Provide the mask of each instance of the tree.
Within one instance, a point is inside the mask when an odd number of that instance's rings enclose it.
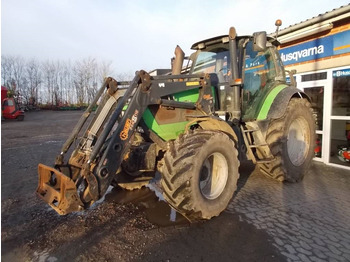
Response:
[[[13,57],[12,65],[13,77],[14,82],[15,86],[13,86],[13,89],[16,93],[16,91],[20,94],[24,93],[25,91],[25,78],[24,74],[25,62],[24,58],[19,56],[15,56],[17,57]]]
[[[83,104],[85,102],[90,103],[93,99],[98,89],[98,83],[103,81],[99,78],[98,69],[98,65],[95,59],[91,58],[87,58],[89,59],[84,59],[75,63],[73,73],[74,71],[74,84],[79,105]]]
[[[99,79],[103,80],[102,81],[107,77],[111,75],[112,75],[112,71],[111,67],[112,63],[111,61],[102,61],[98,67]]]
[[[60,88],[58,80],[59,78],[60,62],[58,61],[47,61],[42,64],[43,77],[43,81],[47,91],[46,98],[46,102],[51,104],[52,105],[58,105],[59,101],[59,90]]]
[[[27,99],[34,99],[34,101],[38,101],[38,95],[39,87],[42,81],[42,73],[40,69],[40,65],[38,61],[34,59],[31,59],[26,65],[26,77],[28,82]]]
[[[74,88],[72,77],[72,66],[70,62],[70,61],[66,62],[61,63],[60,73],[59,75],[60,95],[60,99],[65,102],[63,103],[70,104],[76,103],[76,101],[74,93]]]
[[[10,56],[1,56],[1,76],[2,84],[8,88],[9,89],[13,88],[12,87],[13,77],[13,62],[14,58]]]
[[[1,68],[2,72],[1,77],[2,84],[14,93],[18,93],[28,101],[35,101],[43,103],[48,103],[52,105],[59,105],[60,103],[69,104],[79,104],[90,103],[93,99],[105,77],[110,76],[112,73],[110,61],[97,62],[95,58],[87,58],[73,62],[69,61],[64,62],[57,60],[53,61],[49,60],[42,62],[35,59],[26,60],[22,57],[18,56],[1,56]],[[120,74],[115,78],[119,81],[128,80],[133,78],[126,74]]]

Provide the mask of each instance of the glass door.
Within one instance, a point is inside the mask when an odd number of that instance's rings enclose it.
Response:
[[[322,159],[323,154],[322,150],[323,134],[324,110],[324,86],[308,86],[304,87],[304,92],[310,97],[311,101],[311,105],[313,113],[314,119],[315,117],[316,132],[315,151],[314,150],[315,156],[315,158]]]
[[[350,168],[350,68],[346,68],[339,70],[334,70],[332,73],[332,102],[331,113],[330,120],[331,118],[330,133],[330,151],[329,162],[335,164]]]
[[[314,154],[314,160],[318,160],[324,162],[327,154],[329,145],[327,136],[328,132],[324,130],[326,130],[329,119],[327,117],[327,110],[329,102],[326,98],[329,96],[330,88],[328,88],[329,84],[327,78],[327,72],[326,71],[322,72],[310,73],[301,75],[297,75],[297,88],[302,90],[310,97],[311,101],[311,105],[314,117],[315,118],[316,134]]]

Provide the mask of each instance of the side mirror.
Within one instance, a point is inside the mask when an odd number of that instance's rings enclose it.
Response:
[[[255,32],[253,35],[253,50],[258,52],[260,51],[264,51],[266,49],[267,39],[267,35],[265,31],[261,32]]]

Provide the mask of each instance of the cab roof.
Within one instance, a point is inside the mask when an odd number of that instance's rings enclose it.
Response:
[[[218,36],[200,41],[193,44],[191,47],[192,50],[197,50],[204,49],[209,46],[224,43],[228,43],[229,39],[229,35],[220,35],[222,36]],[[254,36],[246,35],[244,36],[237,36],[236,38],[237,40],[244,39],[248,39],[253,37]],[[276,39],[275,39],[271,37],[267,37],[267,41],[272,43],[275,44]]]

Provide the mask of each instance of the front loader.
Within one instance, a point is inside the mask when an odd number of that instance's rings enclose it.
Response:
[[[153,76],[142,70],[137,72],[132,82],[119,82],[111,78],[107,78],[93,101],[79,121],[57,157],[53,168],[39,164],[39,185],[36,193],[62,215],[87,208],[103,196],[110,185],[131,189],[147,184],[157,171],[161,174],[161,188],[165,201],[190,221],[206,219],[219,215],[227,206],[236,189],[239,176],[238,170],[241,159],[248,158],[258,165],[263,174],[276,180],[294,182],[301,180],[308,169],[312,158],[315,128],[308,97],[293,85],[286,82],[285,71],[277,50],[278,40],[266,36],[266,32],[258,32],[250,36],[238,37],[233,26],[227,34],[195,43],[191,48],[196,51],[189,57],[193,65],[187,70],[183,70],[184,53],[178,47],[171,75]],[[68,160],[64,158],[73,144],[74,148]],[[99,102],[96,113],[91,109]]]

